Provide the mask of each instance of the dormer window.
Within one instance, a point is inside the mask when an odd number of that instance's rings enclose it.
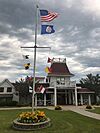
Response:
[[[56,84],[59,85],[65,85],[65,78],[61,77],[56,79]]]
[[[7,92],[12,92],[12,88],[10,87],[8,87],[7,90]]]

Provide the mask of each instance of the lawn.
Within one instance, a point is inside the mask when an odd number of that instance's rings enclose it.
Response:
[[[88,110],[88,111],[93,112],[99,114],[100,114],[100,107],[94,107],[96,108],[92,110]]]
[[[11,124],[12,126],[12,122],[18,115],[19,114],[23,111],[23,112],[27,110],[12,110],[4,111],[0,111],[0,133],[34,133],[32,132],[37,133],[99,133],[100,131],[100,122],[99,120],[91,119],[93,118],[88,118],[79,114],[69,111],[68,111],[46,110],[46,109],[44,110],[47,116],[51,119],[52,123],[51,127],[49,127],[49,128],[36,131],[19,131],[12,129]],[[28,109],[27,111],[29,111]]]

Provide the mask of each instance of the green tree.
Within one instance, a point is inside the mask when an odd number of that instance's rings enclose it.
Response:
[[[100,101],[100,75],[99,74],[93,75],[91,73],[87,75],[86,74],[86,78],[82,78],[80,81],[81,87],[84,87],[89,89],[93,91],[95,91],[95,98],[97,99],[95,99],[97,103],[99,99]]]

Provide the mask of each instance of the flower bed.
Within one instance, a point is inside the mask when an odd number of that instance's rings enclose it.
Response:
[[[91,105],[87,105],[86,108],[87,109],[92,109],[92,106]]]
[[[55,110],[62,110],[62,107],[58,105],[55,107]]]
[[[19,116],[18,118],[13,121],[13,128],[20,130],[35,130],[48,127],[49,125],[50,127],[50,119],[46,117],[45,113],[42,111],[36,111],[34,112],[22,112]]]

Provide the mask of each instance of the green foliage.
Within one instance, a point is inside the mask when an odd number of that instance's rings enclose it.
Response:
[[[92,109],[92,106],[88,105],[87,104],[86,109]]]
[[[55,110],[62,110],[62,107],[58,105],[55,107]]]
[[[90,89],[90,90],[94,91],[96,96],[99,96],[100,94],[100,75],[98,74],[95,75],[89,74],[85,76],[87,77],[86,78],[82,78],[80,81],[81,87]]]
[[[18,107],[29,107],[31,105],[26,103],[21,104],[19,103],[15,106]]]
[[[1,107],[6,106],[16,106],[17,104],[17,102],[15,101],[11,101],[7,102],[5,101],[1,101],[0,104]]]
[[[21,78],[17,81],[15,82],[18,83],[27,83],[28,85],[32,85],[33,81],[33,77],[31,76],[26,76],[25,78]]]
[[[80,81],[82,87],[87,87],[87,88],[95,90],[95,89],[100,87],[100,78],[99,74],[95,75],[95,76],[91,74],[87,74],[89,75],[86,75],[86,78],[82,78]],[[94,87],[95,87],[95,88],[94,89]]]

